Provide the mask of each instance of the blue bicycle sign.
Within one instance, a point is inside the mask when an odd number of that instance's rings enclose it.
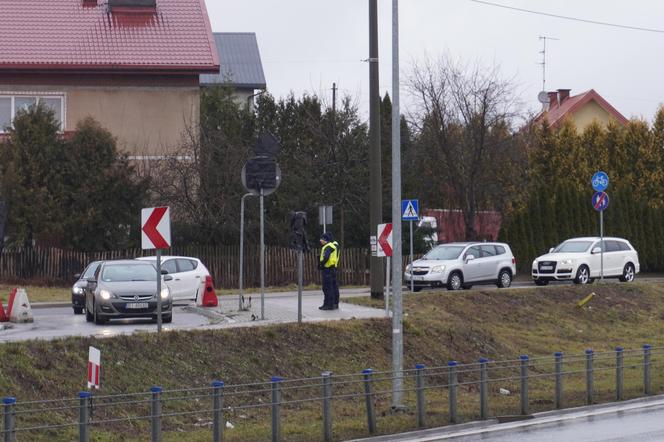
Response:
[[[592,180],[592,186],[595,191],[599,192],[603,192],[608,188],[609,182],[609,178],[606,173],[602,171],[598,171],[593,175]]]

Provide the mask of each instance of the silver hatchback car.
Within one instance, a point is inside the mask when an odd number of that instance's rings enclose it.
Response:
[[[412,279],[414,286],[414,291],[418,292],[425,287],[446,287],[450,290],[468,289],[477,284],[495,284],[500,288],[506,288],[511,286],[512,281],[516,274],[516,261],[509,246],[505,243],[483,242],[468,242],[464,243],[450,243],[437,246],[428,253],[424,257],[413,262],[412,266],[408,264],[404,277],[404,281],[409,287]]]
[[[102,324],[110,319],[119,318],[127,318],[146,317],[157,320],[157,296],[161,296],[162,304],[162,321],[169,324],[172,320],[172,303],[169,289],[164,282],[171,279],[170,275],[162,276],[161,293],[157,293],[157,273],[155,267],[148,262],[132,260],[119,260],[117,261],[104,261],[96,271],[94,277],[88,279],[85,289],[86,321]]]

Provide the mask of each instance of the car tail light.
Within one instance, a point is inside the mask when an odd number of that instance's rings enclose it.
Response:
[[[516,264],[516,260],[514,256],[512,259],[512,264],[516,265],[514,264]]]

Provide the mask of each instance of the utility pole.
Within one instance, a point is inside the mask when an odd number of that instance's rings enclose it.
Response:
[[[332,106],[333,114],[336,115],[336,100],[337,86],[335,82],[333,82],[332,89],[333,97]]]
[[[382,190],[381,167],[380,122],[379,68],[378,35],[378,11],[377,0],[369,0],[369,39],[370,93],[370,145],[369,149],[370,185],[369,193],[370,205],[370,235],[376,235],[377,226],[382,222]],[[384,273],[381,258],[370,256],[370,267],[371,297],[375,299],[383,298]]]
[[[402,273],[403,269],[402,260],[401,177],[400,115],[400,105],[399,50],[399,41],[398,0],[392,0],[392,17],[393,21],[392,28],[392,115],[392,215],[393,233],[392,278],[393,313],[392,322],[392,360],[393,380],[392,409],[396,411],[404,409],[403,400],[403,335],[402,306]]]

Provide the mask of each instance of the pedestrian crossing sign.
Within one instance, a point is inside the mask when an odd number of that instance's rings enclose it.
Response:
[[[419,218],[419,202],[416,198],[411,200],[403,200],[401,205],[402,217],[402,221],[417,221]]]

